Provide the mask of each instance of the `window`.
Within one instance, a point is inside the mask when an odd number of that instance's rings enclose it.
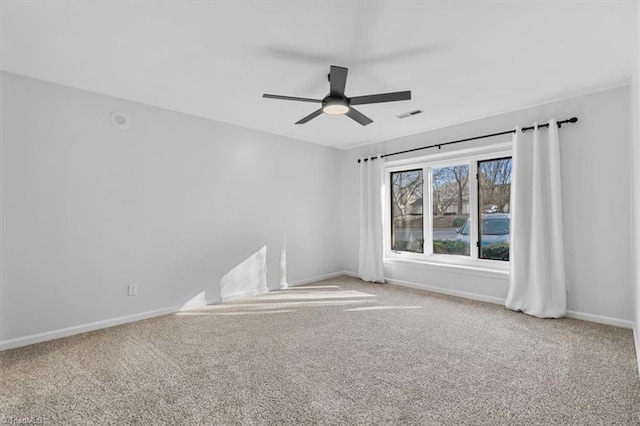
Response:
[[[510,143],[492,147],[432,156],[418,161],[404,160],[387,165],[388,199],[390,204],[385,221],[387,258],[407,260],[426,260],[446,263],[477,264],[488,261],[494,264],[509,260],[509,250],[511,178],[511,160]]]
[[[464,164],[430,168],[432,185],[431,190],[432,210],[433,214],[431,224],[432,228],[433,254],[447,254],[465,256],[470,256],[470,240],[458,238],[455,225],[464,224],[469,217],[469,164]]]
[[[391,173],[391,205],[392,209],[391,214],[391,244],[392,250],[420,253],[424,253],[423,220],[423,171],[420,169]]]
[[[478,162],[478,197],[481,208],[481,214],[479,239],[480,259],[509,260],[509,238],[510,226],[509,209],[511,189],[511,170],[512,162],[511,158],[501,158],[499,159],[487,160]]]

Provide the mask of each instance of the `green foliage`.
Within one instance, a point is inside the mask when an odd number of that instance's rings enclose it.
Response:
[[[468,256],[470,254],[469,250],[469,244],[461,241],[449,240],[433,240],[433,252],[437,254],[447,254],[464,255]]]
[[[509,260],[509,245],[504,243],[497,243],[491,244],[486,246],[482,248],[481,257],[485,259],[504,260]]]
[[[424,245],[424,241],[422,240],[415,240],[411,243],[410,248],[412,252],[416,252],[423,253],[424,251],[423,247]]]
[[[445,254],[470,256],[470,248],[469,244],[461,241],[451,240],[433,240],[433,252],[436,254]],[[509,244],[501,243],[495,243],[483,247],[481,255],[482,259],[505,260],[509,260]],[[407,240],[395,240],[393,250],[419,253],[423,253],[423,240],[417,240],[409,241]]]
[[[452,225],[455,228],[459,228],[463,226],[466,221],[467,220],[463,217],[457,217],[453,220]]]

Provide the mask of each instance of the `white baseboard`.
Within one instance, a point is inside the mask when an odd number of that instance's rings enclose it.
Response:
[[[0,341],[0,351],[6,350],[69,336],[128,323],[141,320],[165,315],[173,313],[177,311],[179,307],[175,306],[120,317],[64,328],[17,338],[4,340]]]
[[[124,324],[141,320],[174,313],[182,309],[186,310],[206,306],[200,303],[192,303],[185,306],[173,306],[135,314],[59,329],[0,341],[0,351],[11,349],[56,339]],[[235,293],[224,297],[219,300],[207,300],[206,305],[215,304],[222,302],[226,302],[256,295],[268,292],[268,289],[257,289],[248,291]],[[343,271],[332,273],[305,279],[288,285],[293,286],[301,285],[345,275]]]
[[[391,279],[386,281],[394,285],[398,285],[418,289],[459,297],[486,302],[497,304],[504,305],[506,299],[496,297],[472,293],[415,283]],[[634,325],[632,321],[592,314],[568,310],[565,317],[609,325],[632,329]],[[636,340],[636,348],[639,344]]]
[[[289,287],[299,286],[311,283],[328,279],[336,278],[348,274],[344,271],[336,272],[308,278],[300,280],[293,282],[289,282]]]
[[[634,323],[633,330],[633,335],[634,339],[635,347],[636,358],[638,366],[638,371],[639,377],[640,379],[640,333],[638,329],[640,326],[640,324],[636,323]]]
[[[585,313],[567,310],[565,317],[598,323],[620,327],[624,328],[633,329],[633,322],[631,321],[615,318]]]
[[[0,351],[6,350],[96,330],[169,314],[179,311],[184,306],[173,306],[115,318],[39,333],[17,338],[0,341]],[[627,328],[633,329],[636,354],[638,361],[638,369],[640,373],[640,333],[637,325],[631,321],[573,311],[567,311],[566,317],[582,320]],[[391,284],[480,301],[504,305],[504,299],[495,297],[409,282],[400,280],[391,279],[386,281]],[[290,283],[290,287],[299,286],[319,281],[345,276],[358,277],[357,273],[350,271],[341,271],[309,278]],[[236,293],[222,298],[222,303],[264,293],[269,290],[259,289]],[[221,302],[208,300],[206,304],[215,304]]]
[[[504,305],[505,300],[501,298],[456,290],[449,289],[422,284],[393,279],[386,279],[389,284],[429,291],[447,295],[454,296],[491,303]]]
[[[223,303],[237,300],[269,292],[269,288],[261,288],[259,289],[255,289],[239,292],[234,293],[225,296],[221,296],[221,300]]]

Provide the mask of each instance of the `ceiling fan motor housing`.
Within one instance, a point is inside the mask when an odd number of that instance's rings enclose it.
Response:
[[[346,113],[349,109],[349,105],[348,98],[339,98],[328,96],[322,100],[322,110],[326,113],[332,115],[338,115]]]

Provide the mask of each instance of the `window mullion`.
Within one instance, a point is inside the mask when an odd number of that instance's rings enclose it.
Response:
[[[432,231],[433,215],[433,201],[431,167],[423,167],[423,179],[425,179],[423,190],[423,239],[424,249],[423,251],[426,256],[431,256],[433,253],[433,235]]]
[[[384,251],[388,256],[392,251],[392,231],[391,233],[392,225],[391,223],[392,219],[391,210],[393,204],[391,200],[392,195],[391,180],[390,175],[392,173],[385,169],[385,186],[383,206],[383,220],[384,230],[383,247]]]
[[[478,165],[477,161],[471,161],[469,165],[469,182],[470,226],[471,230],[470,237],[470,259],[479,259],[479,250],[476,243],[479,241],[479,225],[478,220],[479,216],[478,197]]]

